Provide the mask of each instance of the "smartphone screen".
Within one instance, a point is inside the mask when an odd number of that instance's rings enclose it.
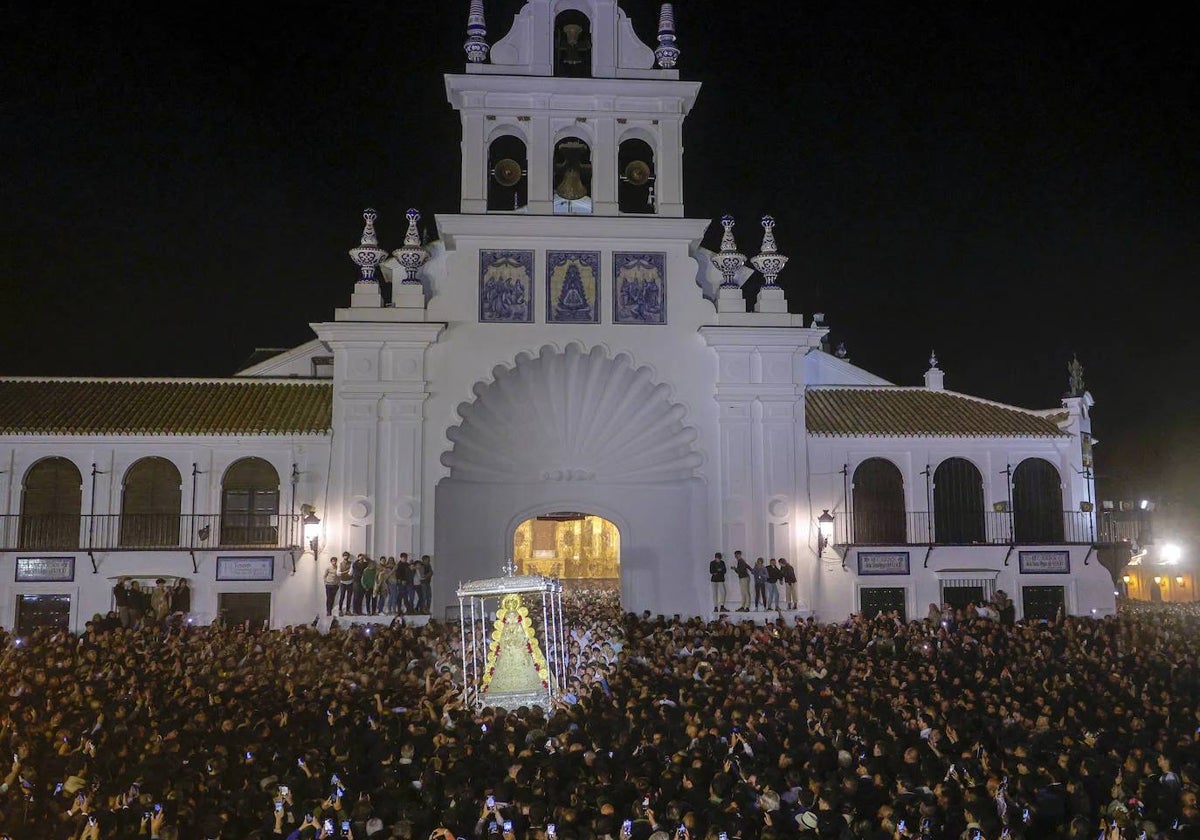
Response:
[[[334,824],[332,819],[326,819],[324,822],[324,830],[326,834],[331,834],[334,830]]]
[[[281,812],[283,809],[283,803],[280,801],[276,801],[274,808],[276,812]]]
[[[349,832],[351,824],[349,820],[343,820],[341,825],[341,829],[344,834]]]
[[[507,820],[503,822],[503,833],[511,833],[513,828],[513,824],[511,821]]]
[[[552,823],[548,823],[546,828],[546,832],[548,837],[552,837],[556,836],[556,824]]]

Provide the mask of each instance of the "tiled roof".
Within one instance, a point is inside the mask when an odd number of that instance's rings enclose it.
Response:
[[[332,383],[231,380],[204,381],[194,380],[7,379],[0,379],[0,434],[123,435],[228,435],[327,434],[332,427]]]
[[[809,434],[827,436],[941,437],[1057,437],[1065,434],[1052,420],[1031,411],[985,401],[952,392],[893,387],[889,388],[814,388],[806,392],[807,430]]]

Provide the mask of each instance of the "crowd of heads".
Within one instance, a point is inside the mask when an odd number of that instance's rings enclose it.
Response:
[[[569,690],[548,708],[477,708],[461,674],[460,627],[436,622],[336,629],[165,626],[144,621],[124,628],[117,614],[88,623],[85,633],[49,632],[0,639],[0,742],[13,756],[0,788],[0,832],[14,838],[133,838],[366,837],[426,840],[787,840],[903,838],[935,839],[1200,837],[1196,802],[1200,610],[1184,606],[1127,607],[1116,617],[1006,623],[981,614],[904,621],[893,615],[859,616],[832,625],[808,619],[747,621],[622,614],[613,595],[586,590],[567,595]]]

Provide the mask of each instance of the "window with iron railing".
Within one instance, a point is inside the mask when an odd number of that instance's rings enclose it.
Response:
[[[934,473],[933,481],[934,531],[936,542],[944,544],[969,544],[985,542],[983,481],[979,470],[972,462],[964,458],[952,457],[941,462]]]
[[[904,544],[907,540],[903,478],[895,464],[883,458],[870,458],[858,465],[853,476],[853,491],[852,520],[853,540],[856,544],[869,545]]]
[[[76,547],[80,540],[82,497],[82,476],[74,463],[64,457],[49,457],[36,462],[25,474],[19,530],[19,548],[24,549],[60,549]]]
[[[1043,458],[1028,458],[1019,463],[1012,475],[1012,497],[1014,541],[1020,544],[1055,543],[1064,541],[1064,522],[1061,478],[1056,468]]]
[[[120,545],[124,547],[171,547],[180,545],[181,508],[182,498],[180,471],[173,463],[163,457],[146,457],[134,463],[125,473],[120,522]]]
[[[278,473],[270,463],[260,458],[252,457],[238,460],[227,470],[222,485],[222,504],[220,528],[220,544],[225,546],[277,545],[279,537],[277,524],[280,498]]]

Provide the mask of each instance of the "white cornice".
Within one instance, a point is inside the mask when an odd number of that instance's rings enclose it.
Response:
[[[541,216],[498,214],[437,214],[436,219],[441,238],[448,251],[456,250],[458,239],[481,239],[491,240],[513,238],[563,239],[577,244],[582,236],[591,240],[604,239],[623,242],[655,240],[685,242],[691,247],[697,245],[710,225],[711,220],[638,216]]]
[[[687,115],[693,107],[701,89],[700,82],[658,79],[580,79],[536,77],[536,86],[531,83],[531,77],[516,75],[466,75],[446,74],[445,79],[447,97],[456,110],[486,111],[500,115],[525,115],[534,112],[568,112],[574,115],[580,112],[581,99],[589,100],[587,110],[622,116],[648,115],[652,116]]]

